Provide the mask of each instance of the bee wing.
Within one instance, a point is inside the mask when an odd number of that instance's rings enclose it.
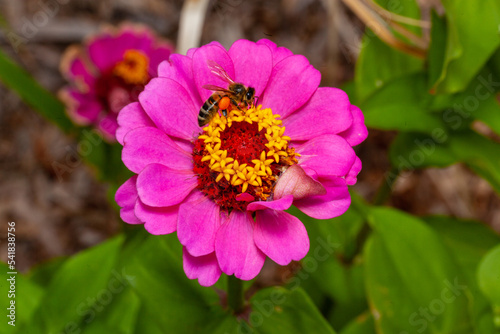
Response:
[[[231,93],[232,92],[224,88],[218,86],[212,85],[203,85],[202,88],[213,91],[219,91],[229,93]]]
[[[221,79],[230,84],[234,83],[234,80],[230,78],[228,74],[226,72],[219,64],[214,61],[208,59],[207,64],[210,69],[212,73]]]

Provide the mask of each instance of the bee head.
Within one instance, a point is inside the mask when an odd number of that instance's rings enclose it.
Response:
[[[253,102],[253,100],[255,96],[255,89],[253,87],[249,87],[245,95],[245,100],[248,104],[249,103]]]

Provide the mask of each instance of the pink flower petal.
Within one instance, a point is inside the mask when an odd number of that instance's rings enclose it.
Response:
[[[357,107],[351,104],[350,110],[353,116],[353,122],[351,127],[347,130],[339,134],[341,136],[346,139],[351,146],[355,146],[359,144],[366,139],[368,135],[368,131],[366,126],[364,122],[364,117],[362,111]]]
[[[129,131],[124,140],[124,147],[122,153],[122,159],[124,163],[132,172],[139,173],[149,164],[158,163],[173,169],[180,170],[192,170],[193,166],[191,154],[182,149],[171,139],[161,131],[156,128],[150,127],[143,127]]]
[[[154,38],[151,32],[142,26],[122,26],[118,32],[111,31],[107,33],[102,33],[90,39],[87,49],[91,59],[101,72],[109,71],[117,62],[122,61],[125,51],[133,49],[142,51],[147,55],[151,49]]]
[[[283,211],[263,210],[256,213],[256,222],[254,235],[255,243],[260,250],[279,265],[287,265],[293,260],[297,261],[303,258],[307,253],[309,249],[309,240],[306,229],[299,219]]]
[[[234,64],[235,74],[234,80],[247,86],[255,88],[256,96],[259,96],[264,91],[272,71],[272,54],[268,47],[246,40],[237,40],[231,47],[228,52]]]
[[[134,102],[129,104],[121,110],[117,118],[117,120],[119,127],[116,132],[116,137],[119,143],[123,145],[124,143],[123,139],[128,132],[133,129],[145,126],[152,127],[154,126],[154,124],[138,102]]]
[[[220,225],[220,207],[211,200],[198,191],[195,191],[190,200],[180,205],[179,210],[179,216],[177,232],[178,238],[181,244],[184,245],[191,255],[196,256],[206,255],[214,252],[215,248],[215,241],[216,233]]]
[[[169,234],[176,231],[177,224],[179,205],[164,208],[160,208],[148,206],[138,200],[135,206],[135,214],[141,221],[145,222],[145,229],[150,233],[154,235],[162,235]]]
[[[119,42],[124,42],[123,39],[118,40],[110,34],[101,34],[90,39],[87,47],[87,51],[92,61],[97,67],[101,72],[109,71],[118,61],[122,60],[124,53],[127,49],[127,46]]]
[[[355,161],[351,169],[345,179],[346,179],[347,186],[348,185],[352,185],[356,184],[357,180],[357,176],[361,170],[362,168],[362,164],[361,160],[357,157],[356,157]]]
[[[134,208],[138,197],[137,190],[136,186],[137,176],[134,176],[129,179],[123,184],[119,187],[115,195],[115,200],[120,207],[121,207],[120,214],[121,219],[127,223],[132,224],[138,224],[142,223],[136,216],[134,212]]]
[[[293,53],[288,49],[284,47],[279,47],[273,42],[267,39],[262,39],[258,41],[257,42],[258,45],[265,45],[271,50],[273,58],[273,66],[275,65],[282,60],[288,57],[293,55]]]
[[[341,178],[333,178],[329,179],[325,179],[321,181],[327,191],[327,195],[308,197],[294,202],[294,205],[300,210],[309,216],[318,219],[328,219],[342,215],[349,208],[351,200],[345,180]]]
[[[253,220],[249,213],[234,210],[229,217],[218,230],[215,243],[215,250],[221,270],[228,275],[234,274],[237,278],[244,280],[248,280],[252,279],[258,275],[265,261],[265,256],[256,246],[253,239]]]
[[[244,192],[246,193],[241,193],[237,195],[235,197],[237,201],[241,201],[250,202],[255,200],[254,196],[250,195],[251,194]]]
[[[319,177],[324,176],[344,176],[348,174],[355,160],[356,156],[352,148],[342,137],[335,135],[325,135],[311,139],[300,146],[296,148],[296,152],[300,153],[299,164],[300,165],[313,170],[317,173]]]
[[[262,104],[264,108],[271,108],[274,114],[279,114],[283,120],[289,115],[306,103],[317,89],[320,82],[321,76],[320,72],[310,65],[308,60],[304,56],[298,55],[294,55],[284,59],[275,65],[262,100]]]
[[[111,143],[116,141],[116,136],[115,138],[116,131],[118,127],[117,119],[117,115],[113,113],[109,113],[100,119],[96,125],[97,130],[101,133],[104,139]]]
[[[198,279],[199,284],[206,287],[211,286],[217,282],[221,274],[222,273],[216,258],[215,253],[213,253],[203,256],[197,257],[191,256],[185,248],[183,250],[183,268],[186,274],[189,279]]]
[[[192,68],[192,61],[189,57],[178,54],[171,55],[169,60],[161,63],[158,68],[158,76],[168,78],[178,82],[190,95],[193,102],[194,102],[195,106],[199,106],[198,111],[199,113],[199,110],[205,101],[201,99],[194,81],[193,73]]]
[[[199,107],[195,106],[188,93],[180,84],[173,80],[165,78],[154,78],[146,85],[145,89],[139,96],[139,101],[146,112],[156,125],[168,135],[190,141],[201,131],[197,122]]]
[[[150,77],[158,77],[158,68],[160,64],[164,61],[168,62],[170,56],[174,49],[171,45],[164,43],[157,46],[149,52],[148,57],[149,55],[149,68],[148,72]]]
[[[293,200],[293,196],[291,195],[287,195],[279,199],[271,201],[258,201],[250,203],[247,207],[247,211],[253,211],[271,209],[276,210],[280,210],[280,211],[288,209],[292,204]]]
[[[80,125],[88,125],[94,123],[98,118],[101,112],[104,108],[98,100],[95,95],[91,94],[82,93],[72,88],[64,88],[59,93],[59,97],[65,104],[67,108],[66,110],[70,118],[76,123]]]
[[[137,178],[137,188],[139,197],[144,204],[155,207],[166,207],[175,205],[181,203],[186,197],[197,185],[197,179],[192,171],[183,171],[175,170],[160,164],[150,164],[144,168]]]
[[[279,199],[287,195],[293,195],[294,200],[316,195],[322,195],[326,194],[326,191],[320,182],[316,181],[311,177],[307,175],[305,171],[299,165],[292,165],[280,176],[275,186],[274,193],[274,198]]]
[[[83,92],[87,92],[94,91],[94,85],[96,81],[96,77],[92,72],[86,61],[81,49],[82,48],[76,47],[69,47],[62,57],[61,62],[60,68],[62,73],[68,81],[75,83],[79,90]]]
[[[300,109],[293,113],[283,120],[283,124],[286,129],[286,135],[291,137],[295,141],[299,141],[308,140],[321,135],[328,134],[336,134],[349,128],[353,122],[353,117],[350,111],[350,105],[348,97],[346,93],[339,89],[327,87],[320,87],[307,103]]]
[[[233,81],[235,76],[233,63],[227,51],[222,47],[216,44],[208,44],[210,45],[203,46],[197,49],[193,56],[193,70],[195,82],[202,101],[206,101],[213,92],[202,87],[205,85],[212,85],[219,86],[223,88],[228,88],[228,83],[212,73],[208,63],[214,62],[221,66]],[[203,106],[201,104],[198,108],[198,110]]]

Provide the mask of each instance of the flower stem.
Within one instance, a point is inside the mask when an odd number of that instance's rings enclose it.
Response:
[[[228,305],[231,310],[235,313],[240,313],[243,309],[244,302],[243,289],[243,281],[237,278],[233,275],[228,276],[227,283],[227,295]]]

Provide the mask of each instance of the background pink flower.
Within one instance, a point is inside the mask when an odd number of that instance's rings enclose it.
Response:
[[[173,50],[171,45],[157,37],[150,29],[141,25],[124,24],[117,28],[106,27],[100,32],[86,40],[82,46],[72,46],[67,49],[61,60],[61,71],[71,85],[61,90],[60,96],[67,106],[67,112],[76,123],[83,125],[91,125],[97,128],[107,140],[114,141],[117,124],[116,120],[118,113],[125,105],[137,100],[139,94],[150,79],[157,76],[157,67],[162,61],[167,59]]]
[[[123,108],[118,118],[117,140],[124,145],[122,157],[126,166],[137,175],[128,180],[116,193],[116,200],[121,207],[121,218],[129,224],[142,224],[151,234],[166,234],[176,231],[184,250],[184,270],[190,279],[198,278],[201,285],[214,285],[222,272],[246,280],[254,278],[260,271],[267,256],[282,266],[302,258],[308,253],[309,241],[305,227],[299,219],[285,212],[292,204],[311,217],[325,219],[343,214],[351,204],[347,186],[355,183],[362,164],[351,147],[365,140],[367,132],[361,111],[350,104],[346,94],[337,88],[318,88],[321,74],[310,65],[307,59],[267,40],[255,42],[240,39],[227,50],[216,42],[188,51],[186,56],[174,54],[159,66],[158,75],[147,84],[138,101]],[[261,108],[252,108],[240,117],[237,110],[226,118],[217,116],[213,122],[202,130],[196,120],[201,106],[212,93],[204,85],[227,87],[227,83],[213,74],[208,65],[215,61],[236,81],[255,88]],[[255,117],[253,121],[236,121],[242,117]]]

